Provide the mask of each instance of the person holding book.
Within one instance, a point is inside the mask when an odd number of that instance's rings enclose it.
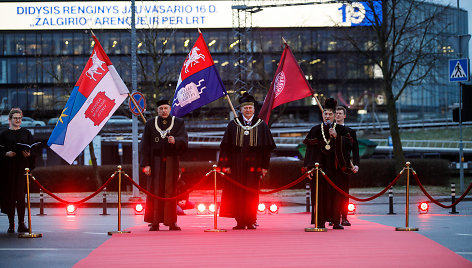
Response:
[[[18,232],[28,232],[28,227],[24,224],[25,210],[25,197],[26,183],[25,168],[34,169],[34,159],[33,150],[28,150],[28,147],[32,145],[33,139],[32,135],[30,131],[21,127],[22,119],[23,115],[21,109],[17,108],[13,108],[9,113],[9,128],[0,134],[0,158],[2,167],[3,176],[1,176],[1,212],[8,215],[9,223],[8,233],[14,233],[14,226],[15,206],[17,210],[18,220]]]

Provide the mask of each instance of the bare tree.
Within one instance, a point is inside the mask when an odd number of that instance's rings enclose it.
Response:
[[[178,66],[181,66],[181,62],[174,62],[170,59],[172,48],[173,38],[176,32],[175,29],[164,30],[164,29],[149,28],[140,32],[140,38],[138,46],[138,57],[137,57],[140,70],[142,87],[141,87],[148,100],[157,100],[163,97],[170,97],[174,92],[176,79],[177,80],[179,71]]]
[[[445,18],[450,10],[449,6],[442,6],[429,3],[425,0],[395,0],[373,1],[364,1],[367,6],[365,16],[369,21],[371,27],[364,27],[365,31],[373,32],[375,37],[373,42],[367,42],[358,36],[353,35],[347,32],[343,38],[349,41],[356,50],[380,67],[383,77],[383,90],[386,96],[386,105],[391,136],[393,144],[393,153],[399,167],[405,162],[399,130],[396,103],[407,88],[421,84],[431,73],[437,63],[441,58],[440,45],[445,39],[446,34],[451,25]],[[355,9],[355,3],[351,4]]]

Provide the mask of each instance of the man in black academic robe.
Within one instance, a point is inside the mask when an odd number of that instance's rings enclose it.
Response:
[[[147,184],[148,191],[157,196],[169,198],[177,195],[177,183],[179,176],[179,170],[180,156],[188,149],[188,137],[183,120],[170,115],[171,108],[167,100],[162,100],[157,102],[157,106],[158,116],[146,122],[141,143],[142,155],[141,164],[145,174],[148,175]],[[176,212],[177,200],[157,200],[149,196],[146,199],[146,205],[144,219],[145,222],[151,223],[150,231],[155,231],[159,230],[159,224],[163,223],[169,227],[169,230],[181,230],[177,223],[177,216]]]
[[[338,186],[343,175],[337,160],[336,151],[336,147],[343,136],[347,135],[347,130],[342,126],[334,123],[336,102],[334,99],[330,98],[325,101],[325,105],[323,113],[323,123],[312,128],[303,143],[307,145],[304,162],[304,166],[308,169],[314,168],[316,163],[320,164],[320,169],[325,172],[329,179]],[[324,228],[326,222],[333,222],[333,229],[344,229],[340,224],[341,198],[342,195],[335,190],[322,176],[320,171],[318,178],[318,219],[317,228]],[[312,224],[315,224],[315,178],[316,174],[313,172],[311,181],[312,213]]]
[[[353,129],[345,126],[348,133],[346,141],[349,143],[347,147],[351,149],[346,152],[346,154],[352,154],[352,160],[351,164],[348,171],[343,174],[343,177],[340,181],[340,188],[347,193],[349,193],[349,188],[351,173],[357,173],[359,169],[360,162],[358,141],[357,140],[356,131]],[[344,226],[351,226],[351,224],[347,219],[349,199],[348,197],[342,196],[341,215],[341,224]],[[346,108],[342,106],[338,106],[336,109],[336,123],[344,126],[344,121],[346,117]],[[350,159],[351,157],[347,157]]]
[[[257,210],[259,199],[259,193],[254,191],[258,191],[260,187],[260,181],[266,174],[269,167],[271,151],[275,148],[275,144],[268,126],[264,121],[255,117],[255,101],[253,97],[246,93],[239,99],[242,115],[229,122],[220,146],[220,152],[219,165],[233,179],[247,187],[253,190],[244,189],[227,181],[224,182],[222,197],[221,202],[220,216],[235,218],[238,224],[232,229],[256,229],[256,224]]]

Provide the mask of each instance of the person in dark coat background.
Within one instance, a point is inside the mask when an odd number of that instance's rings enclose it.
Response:
[[[0,135],[0,157],[2,165],[2,189],[1,196],[2,198],[1,211],[8,215],[9,223],[8,233],[14,233],[14,226],[15,206],[17,210],[18,222],[18,232],[28,232],[29,230],[24,222],[25,212],[25,205],[26,183],[25,168],[34,169],[34,159],[33,150],[25,150],[16,143],[19,143],[31,145],[33,141],[33,137],[29,130],[21,128],[23,114],[19,108],[13,108],[9,114],[9,129],[4,131]]]
[[[307,146],[304,163],[305,168],[310,169],[315,167],[315,163],[319,163],[320,167],[333,182],[338,186],[343,174],[337,162],[336,155],[336,147],[343,136],[347,134],[347,130],[342,126],[335,123],[335,110],[337,103],[335,99],[329,98],[325,102],[323,114],[323,123],[315,126],[311,129],[304,141]],[[318,182],[319,191],[318,192],[318,228],[325,228],[325,222],[333,222],[333,229],[344,229],[340,223],[341,203],[341,194],[336,191],[320,174]],[[315,224],[315,180],[311,179],[311,186],[312,193],[311,195],[313,208],[312,211],[312,224]],[[312,174],[313,178],[316,175]]]
[[[359,169],[360,162],[358,141],[357,140],[356,132],[355,130],[345,126],[346,129],[349,134],[348,139],[350,143],[350,147],[352,152],[352,162],[350,168],[352,173],[357,173]],[[347,220],[348,210],[349,198],[342,195],[341,216],[341,224],[344,226],[351,226],[351,223]],[[336,109],[336,123],[340,125],[344,126],[344,121],[346,117],[347,113],[346,112],[346,108],[342,106],[338,106]],[[351,175],[349,174],[344,174],[343,179],[341,179],[339,187],[348,194],[349,192],[349,182]],[[346,152],[350,154],[351,152]]]
[[[260,181],[266,174],[269,167],[271,151],[275,148],[275,144],[268,126],[264,121],[255,117],[255,98],[245,92],[239,100],[242,115],[229,122],[224,134],[220,147],[219,166],[233,179],[244,185],[257,191],[260,187]],[[241,188],[229,182],[225,181],[223,187],[221,202],[220,216],[234,218],[236,219],[237,224],[233,229],[256,229],[257,208],[259,199],[259,194]]]
[[[141,165],[145,174],[148,175],[147,184],[148,191],[160,197],[173,197],[177,195],[177,182],[179,177],[180,163],[180,156],[188,149],[188,138],[183,119],[178,118],[170,115],[171,107],[168,100],[161,100],[157,102],[157,108],[158,116],[146,122],[141,143]],[[169,226],[169,230],[182,230],[177,224],[177,214],[176,212],[177,200],[156,200],[148,196],[146,199],[146,206],[144,218],[145,222],[151,223],[150,231],[159,231],[159,223]]]

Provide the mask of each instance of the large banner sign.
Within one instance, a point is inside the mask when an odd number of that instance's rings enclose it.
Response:
[[[331,27],[340,26],[345,27],[365,25],[370,25],[372,21],[372,11],[365,2],[313,4],[309,5],[268,7],[264,7],[264,1],[247,2],[246,6],[233,7],[232,1],[136,1],[136,27],[141,29],[150,28],[233,28],[232,14],[235,8],[254,8],[261,7],[260,11],[252,14],[252,26],[268,28],[273,27]],[[59,2],[44,2],[12,2],[0,3],[0,30],[45,30],[96,29],[129,29],[131,24],[131,7],[130,1],[81,1]],[[374,10],[381,14],[380,0]],[[284,0],[277,3],[283,4]]]

